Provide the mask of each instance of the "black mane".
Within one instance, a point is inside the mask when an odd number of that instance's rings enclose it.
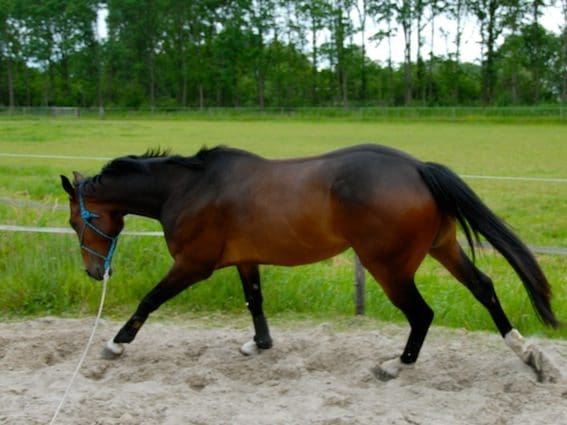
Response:
[[[141,155],[131,155],[117,158],[110,161],[104,166],[99,174],[93,177],[94,182],[99,182],[102,177],[107,176],[121,176],[134,173],[146,174],[150,172],[150,166],[157,164],[174,164],[191,169],[204,169],[210,160],[220,154],[237,151],[222,146],[218,146],[210,149],[205,147],[201,148],[195,155],[186,157],[178,155],[172,155],[170,149],[165,149],[159,148],[149,149]]]

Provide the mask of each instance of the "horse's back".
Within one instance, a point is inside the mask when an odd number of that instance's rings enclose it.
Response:
[[[308,263],[332,256],[372,235],[376,239],[398,242],[416,231],[423,216],[429,225],[434,219],[431,195],[419,177],[415,159],[394,149],[371,145],[364,145],[344,149],[316,157],[291,160],[264,160],[257,157],[243,159],[231,168],[230,194],[226,195],[227,225],[227,241],[223,261],[227,264],[245,260],[250,262],[273,263],[286,265]]]

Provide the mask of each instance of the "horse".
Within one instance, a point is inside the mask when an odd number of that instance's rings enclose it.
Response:
[[[99,174],[88,178],[74,171],[74,182],[61,175],[62,186],[69,196],[71,225],[79,237],[83,262],[89,276],[100,281],[109,270],[118,236],[123,228],[125,215],[132,214],[157,219],[161,224],[173,264],[169,271],[141,301],[133,314],[105,346],[106,355],[118,358],[124,351],[124,345],[132,342],[150,315],[164,303],[190,286],[209,277],[217,269],[236,265],[254,328],[254,337],[239,349],[243,354],[252,355],[271,348],[273,343],[263,308],[259,265],[296,266],[324,260],[351,248],[391,301],[408,319],[410,331],[402,354],[377,366],[378,376],[385,380],[397,377],[402,369],[416,363],[434,314],[416,287],[414,275],[428,253],[446,268],[488,311],[505,342],[524,362],[540,373],[541,361],[534,349],[511,324],[500,304],[491,279],[476,267],[474,260],[475,246],[480,234],[506,259],[523,283],[537,315],[544,324],[553,327],[561,325],[550,305],[550,285],[533,255],[502,219],[498,218],[460,177],[444,165],[421,161],[406,153],[381,145],[358,145],[316,156],[291,159],[267,159],[246,151],[227,147],[203,148],[192,156],[181,156],[158,150],[114,159],[104,166]],[[457,240],[458,226],[463,229],[472,259]]]

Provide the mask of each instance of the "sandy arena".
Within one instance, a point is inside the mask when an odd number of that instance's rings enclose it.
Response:
[[[57,424],[142,425],[286,424],[348,425],[352,424],[425,425],[488,425],[567,424],[567,341],[536,340],[560,368],[563,378],[555,383],[539,383],[533,371],[525,365],[507,348],[498,335],[432,328],[417,365],[403,372],[398,379],[382,383],[373,376],[372,369],[380,362],[401,352],[408,332],[405,326],[379,324],[378,330],[368,330],[368,326],[349,326],[347,330],[337,330],[331,325],[294,324],[289,326],[272,326],[275,347],[255,357],[243,357],[237,350],[251,336],[251,326],[208,327],[178,321],[173,324],[153,323],[151,319],[119,360],[103,360],[100,355],[104,341],[114,335],[121,323],[103,321],[98,329],[94,344],[58,418]],[[91,330],[92,320],[43,319],[0,324],[0,424],[19,425],[48,424],[62,396]]]

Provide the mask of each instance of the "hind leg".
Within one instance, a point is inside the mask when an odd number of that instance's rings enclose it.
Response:
[[[478,269],[467,256],[455,239],[453,237],[442,245],[431,250],[431,255],[447,268],[453,276],[467,287],[478,301],[487,309],[506,344],[519,356],[522,361],[533,368],[540,381],[555,381],[557,374],[556,367],[539,348],[526,342],[518,330],[514,329],[503,310],[495,292],[492,280]]]
[[[456,240],[452,240],[439,247],[437,247],[431,250],[431,255],[448,269],[455,278],[465,285],[479,302],[487,309],[500,333],[504,338],[513,329],[506,315],[503,310],[495,292],[492,280],[478,269],[466,255]]]

